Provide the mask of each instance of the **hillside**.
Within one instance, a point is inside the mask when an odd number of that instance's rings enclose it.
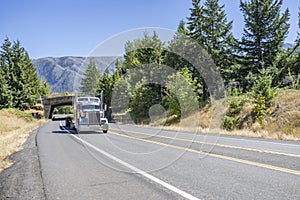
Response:
[[[212,113],[214,106],[207,106],[199,111],[182,120],[180,124],[173,124],[170,126],[164,126],[165,129],[179,129],[193,131],[199,131],[203,133],[230,135],[250,137],[263,138],[282,140],[289,140],[300,141],[300,91],[292,89],[279,89],[276,96],[272,102],[271,106],[268,110],[264,120],[264,124],[262,125],[257,122],[255,123],[253,110],[254,104],[253,100],[245,95],[234,98],[239,101],[243,99],[244,103],[236,108],[240,109],[240,111],[235,117],[234,124],[232,124],[232,130],[225,130],[225,127],[218,129],[210,129]],[[190,127],[191,121],[196,119],[198,120],[198,127],[192,128]],[[154,126],[164,125],[167,122],[163,120],[152,124]],[[232,98],[227,98],[227,111],[229,108],[229,102],[233,100]],[[166,120],[172,120],[171,118]]]
[[[52,88],[52,92],[60,93],[63,92],[72,92],[76,90],[80,86],[80,82],[89,62],[94,61],[99,70],[102,72],[108,67],[112,70],[115,68],[115,62],[117,57],[113,56],[93,57],[79,57],[68,56],[64,57],[48,57],[36,59],[33,59],[32,62],[37,71],[39,77],[46,79]]]

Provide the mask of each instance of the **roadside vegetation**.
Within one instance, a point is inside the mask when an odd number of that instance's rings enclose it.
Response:
[[[131,118],[135,123],[146,125],[152,123],[152,125],[177,126],[186,124],[193,119],[199,119],[199,129],[204,130],[211,126],[212,110],[215,109],[208,86],[204,79],[208,76],[203,72],[198,72],[188,61],[169,51],[175,47],[184,47],[182,37],[187,36],[197,42],[211,57],[215,63],[217,72],[221,74],[226,90],[222,96],[215,100],[220,103],[226,101],[226,111],[220,119],[218,132],[229,134],[281,139],[290,139],[299,140],[300,134],[299,126],[300,114],[299,100],[300,64],[300,35],[296,38],[292,48],[284,48],[284,42],[289,31],[289,9],[283,10],[283,0],[257,0],[241,1],[240,8],[244,18],[243,36],[239,39],[235,38],[232,33],[232,21],[227,20],[224,5],[220,5],[219,0],[192,0],[190,15],[179,23],[177,33],[172,41],[165,43],[161,41],[155,32],[151,35],[145,33],[144,38],[127,42],[123,59],[117,62],[117,69],[112,73],[107,69],[102,75],[96,72],[96,68],[91,63],[83,80],[81,89],[88,88],[90,78],[89,74],[97,75],[98,84],[88,89],[97,93],[103,89],[105,102],[112,107],[115,119],[125,121]],[[170,75],[165,75],[160,65],[166,65],[176,71]],[[161,84],[150,83],[155,78],[150,75],[160,71]],[[190,108],[196,100],[200,111]],[[182,50],[187,54],[193,54],[193,48]],[[154,123],[151,117],[155,115],[163,117],[157,117]],[[186,88],[191,88],[193,92],[189,93]],[[299,12],[299,29],[300,27],[300,10]],[[141,66],[145,67],[141,72]]]
[[[0,48],[0,171],[12,164],[8,157],[6,157],[22,149],[22,146],[31,132],[42,124],[46,122],[46,120],[42,120],[43,112],[43,106],[39,102],[41,96],[47,96],[50,92],[50,87],[44,79],[40,80],[26,50],[21,45],[19,41],[15,41],[11,42],[7,37]]]
[[[74,111],[72,106],[63,106],[61,107],[55,108],[53,112],[53,114],[73,114]]]
[[[227,21],[224,5],[220,5],[219,0],[192,0],[192,6],[186,21],[180,21],[177,32],[173,40],[167,43],[162,42],[154,31],[153,35],[144,34],[144,38],[133,41],[128,41],[125,47],[125,54],[123,60],[117,62],[117,69],[112,73],[107,69],[103,75],[99,73],[93,63],[90,63],[82,83],[81,91],[86,92],[86,90],[95,92],[104,91],[104,98],[109,107],[112,106],[115,119],[125,121],[130,118],[137,124],[146,124],[175,126],[193,118],[199,118],[199,128],[205,129],[211,126],[211,119],[214,107],[207,83],[204,81],[206,74],[199,72],[187,61],[174,54],[170,49],[182,46],[183,36],[188,36],[201,45],[203,49],[210,54],[216,66],[216,70],[221,74],[226,90],[225,95],[216,101],[226,101],[226,112],[220,120],[220,128],[226,134],[247,133],[242,135],[283,139],[299,138],[299,107],[297,98],[299,94],[300,54],[300,35],[296,38],[293,48],[285,49],[283,45],[289,30],[289,9],[282,10],[282,0],[259,0],[241,1],[240,8],[244,18],[245,28],[241,39],[234,38],[232,31],[232,21]],[[169,75],[165,75],[160,65],[166,65],[177,71]],[[155,77],[150,76],[156,72],[160,72],[161,84],[150,83]],[[195,100],[201,111],[196,111],[192,106]],[[150,116],[161,116],[161,118],[157,117],[154,123]],[[193,53],[193,49],[189,50],[185,49],[185,53]],[[188,92],[186,88],[192,88],[192,93]],[[98,80],[98,84],[92,84],[94,80]],[[299,13],[299,28],[300,26],[300,11]],[[141,66],[145,66],[141,72]]]
[[[238,136],[253,137],[283,140],[287,140],[300,141],[300,90],[286,89],[278,89],[274,98],[271,102],[270,107],[264,111],[264,113],[258,121],[255,111],[255,100],[250,94],[245,94],[238,96],[231,96],[227,98],[227,103],[226,114],[223,120],[222,128],[216,129],[210,129],[211,117],[213,106],[208,105],[199,112],[193,114],[186,118],[182,119],[181,123],[175,123],[170,126],[164,126],[163,128],[168,129],[194,131],[205,133]],[[192,128],[184,125],[196,118],[198,119],[198,128]],[[149,125],[154,126],[163,126],[165,121],[160,121]]]
[[[4,169],[10,166],[13,162],[7,157],[10,155],[22,149],[22,145],[26,140],[29,134],[43,124],[47,122],[46,120],[39,120],[35,118],[30,114],[23,111],[16,109],[10,108],[8,109],[4,109],[0,110],[0,173]]]

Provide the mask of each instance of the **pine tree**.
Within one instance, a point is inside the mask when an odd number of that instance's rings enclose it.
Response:
[[[114,113],[121,113],[127,111],[127,110],[129,107],[129,103],[131,95],[131,92],[132,88],[131,88],[127,78],[126,77],[126,76],[121,77],[120,74],[121,74],[120,69],[117,69],[114,74],[113,77],[113,83],[114,85],[112,90],[111,101],[111,105]]]
[[[51,90],[51,86],[49,84],[46,80],[47,79],[42,79],[41,81],[40,96],[46,96],[50,95]]]
[[[0,50],[1,64],[2,72],[8,86],[7,87],[12,97],[10,106],[21,109],[26,109],[30,107],[35,103],[38,96],[40,92],[40,82],[37,75],[36,71],[30,59],[28,54],[23,47],[22,48],[19,41],[12,43],[6,38]]]
[[[195,53],[194,48],[198,48],[193,46],[195,46],[195,41],[190,39],[187,35],[188,35],[188,31],[186,28],[185,21],[181,20],[178,26],[177,31],[173,39],[169,42],[168,46],[168,50],[165,57],[165,64],[173,68],[177,71],[180,71],[184,69],[188,69],[189,72],[192,76],[193,81],[195,90],[198,96],[199,101],[200,99],[204,101],[208,98],[209,95],[207,91],[207,88],[204,82],[202,75],[191,63],[175,53],[174,52],[175,48],[177,53],[180,52],[181,55],[190,55],[186,57],[191,57],[191,59],[194,59],[194,55]],[[199,56],[201,55],[196,55],[198,59],[202,59]]]
[[[224,9],[224,5],[219,5],[219,0],[205,0],[204,5],[200,5],[200,0],[193,0],[192,2],[193,8],[190,9],[191,13],[187,23],[189,32],[188,33],[190,37],[198,41],[201,46],[211,55],[216,65],[218,70],[222,75],[226,83],[233,79],[232,74],[231,66],[235,64],[235,59],[234,55],[237,44],[237,42],[232,33],[232,21],[228,22]]]
[[[103,94],[104,102],[109,106],[111,106],[111,101],[112,93],[114,86],[115,82],[117,82],[118,81],[114,79],[114,76],[111,76],[109,70],[109,68],[106,68],[103,74],[104,75],[101,75],[97,84],[97,88],[96,90],[99,95],[102,90],[104,95]],[[116,74],[115,76],[117,76]]]
[[[295,64],[294,70],[294,74],[297,75],[298,75],[298,79],[300,79],[300,33],[299,31],[298,33],[298,37],[296,41],[298,46],[297,47],[297,60]],[[298,24],[299,30],[300,32],[300,8],[299,6],[298,19]]]
[[[193,78],[188,68],[182,68],[175,73],[177,74],[170,75],[168,76],[167,89],[167,93],[164,98],[164,104],[168,111],[168,115],[171,116],[175,116],[178,120],[179,118],[188,116],[191,112],[195,112],[196,109],[197,111],[198,101],[198,97],[195,93],[194,91],[198,89],[196,88],[197,82],[196,84],[197,80],[193,79]]]
[[[188,30],[186,28],[186,24],[184,20],[180,20],[179,24],[177,28],[177,33],[179,33],[183,35],[188,35]]]
[[[202,45],[204,45],[205,41],[204,40],[204,32],[202,28],[202,24],[204,24],[204,20],[203,15],[204,10],[203,6],[200,5],[201,0],[192,0],[192,8],[190,8],[190,12],[191,12],[190,16],[186,19],[188,19],[187,25],[188,23],[188,33],[190,37],[196,40]]]
[[[129,41],[126,43],[125,50],[124,61],[122,64],[122,70],[125,70],[125,74],[128,69],[132,68],[146,64],[162,64],[164,60],[164,44],[158,37],[157,33],[155,32],[154,31],[153,36],[149,36],[148,34],[144,34],[144,38],[133,41]]]
[[[8,67],[2,61],[1,59],[0,62],[0,109],[5,108],[6,108],[12,107],[12,102],[13,96],[12,96],[10,87],[8,83],[6,74],[5,73],[6,70],[3,68]]]
[[[282,0],[250,0],[245,2],[241,1],[240,7],[244,17],[245,25],[244,32],[240,43],[241,55],[240,53],[242,67],[239,73],[242,80],[246,77],[248,77],[248,83],[243,83],[244,87],[254,82],[251,77],[259,76],[261,70],[274,67],[279,68],[283,66],[273,66],[277,56],[279,55],[282,50],[283,43],[287,35],[289,27],[288,21],[289,19],[289,10],[287,9],[281,15]],[[270,70],[274,72],[274,69]]]
[[[80,92],[90,94],[88,93],[94,94],[97,92],[97,88],[100,77],[100,73],[95,64],[93,61],[90,61],[88,65],[87,70],[86,70],[83,78],[81,81],[81,87],[79,88]]]
[[[21,49],[20,54],[23,54],[22,63],[24,66],[23,70],[25,75],[24,76],[26,81],[25,82],[27,88],[28,86],[29,92],[31,95],[32,93],[32,97],[30,99],[30,105],[33,105],[37,99],[41,96],[41,82],[38,76],[35,68],[29,57],[28,53],[22,48],[20,48],[20,43],[21,42],[17,41],[16,46],[16,51],[18,51],[18,49]]]
[[[159,39],[157,34],[154,32],[152,36],[144,34],[144,38],[133,41],[127,43],[125,47],[125,51],[124,60],[122,64],[122,72],[128,76],[128,82],[131,87],[132,95],[131,101],[129,106],[131,116],[138,122],[145,122],[149,120],[148,112],[150,107],[155,104],[162,102],[164,89],[163,84],[155,84],[159,81],[165,82],[166,80],[167,69],[163,66],[165,58],[165,50],[164,43]]]

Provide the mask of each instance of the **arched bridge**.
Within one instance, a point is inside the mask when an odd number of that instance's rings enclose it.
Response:
[[[67,96],[61,96],[47,97],[43,97],[44,113],[44,117],[50,119],[51,119],[53,114],[54,108],[64,106],[71,105],[73,104],[74,96],[75,95],[69,95]]]

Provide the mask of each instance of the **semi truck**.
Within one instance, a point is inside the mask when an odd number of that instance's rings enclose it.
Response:
[[[72,129],[76,129],[77,133],[96,132],[100,132],[107,133],[108,131],[108,120],[105,116],[105,107],[106,107],[103,103],[103,91],[101,91],[100,96],[100,98],[92,96],[81,96],[79,97],[76,93],[73,103],[74,112],[73,117],[66,118],[66,126]]]

